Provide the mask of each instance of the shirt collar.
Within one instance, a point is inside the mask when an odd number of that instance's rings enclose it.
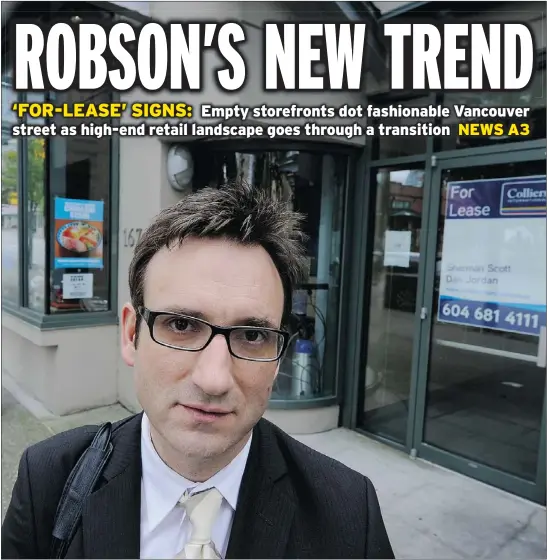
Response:
[[[231,508],[235,511],[240,487],[250,449],[252,435],[240,453],[225,467],[208,480],[202,483],[197,484],[184,478],[173,470],[161,459],[153,445],[150,434],[150,423],[147,415],[143,413],[141,429],[141,447],[142,469],[143,497],[145,505],[145,522],[149,531],[153,530],[167,515],[176,505],[181,496],[188,490],[195,491],[201,491],[215,487],[222,495]]]

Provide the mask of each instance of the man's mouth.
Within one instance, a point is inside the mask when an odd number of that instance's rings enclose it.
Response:
[[[192,416],[197,422],[213,422],[225,418],[230,415],[232,411],[217,407],[211,407],[206,405],[182,404],[182,408]]]

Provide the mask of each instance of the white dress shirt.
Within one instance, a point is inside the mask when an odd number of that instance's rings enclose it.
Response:
[[[186,479],[174,471],[160,458],[151,441],[149,419],[143,413],[141,440],[142,471],[141,494],[141,513],[140,558],[174,558],[183,548],[190,536],[190,524],[185,515],[184,509],[177,506],[178,501],[187,489],[205,490],[214,487],[221,493],[224,498],[212,532],[212,539],[218,552],[225,559],[234,514],[240,487],[250,448],[251,438],[232,462],[206,482],[197,484]]]

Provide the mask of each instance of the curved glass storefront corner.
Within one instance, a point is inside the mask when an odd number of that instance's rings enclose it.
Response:
[[[348,156],[322,152],[288,151],[264,151],[213,149],[209,147],[198,149],[195,181],[198,186],[218,186],[235,179],[241,179],[269,192],[271,196],[289,202],[294,210],[306,215],[304,229],[309,238],[307,244],[307,280],[294,290],[293,305],[289,326],[291,341],[273,388],[271,401],[272,408],[303,408],[333,404],[336,394],[339,309],[343,225]]]

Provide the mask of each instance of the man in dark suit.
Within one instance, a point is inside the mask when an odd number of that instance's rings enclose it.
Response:
[[[136,392],[144,411],[115,424],[112,435],[113,451],[92,494],[85,500],[80,525],[65,554],[71,558],[394,558],[373,485],[366,477],[301,444],[262,418],[290,336],[283,329],[290,313],[293,287],[302,279],[305,263],[300,224],[301,216],[242,183],[221,188],[201,190],[161,213],[139,240],[129,272],[131,303],[124,306],[121,318],[121,348],[124,361],[134,369]],[[7,558],[49,558],[54,518],[63,489],[71,471],[97,431],[97,427],[82,427],[53,437],[26,450],[20,462],[19,472],[2,530],[2,557]]]

